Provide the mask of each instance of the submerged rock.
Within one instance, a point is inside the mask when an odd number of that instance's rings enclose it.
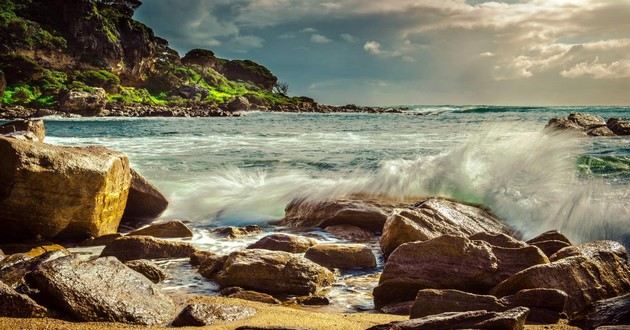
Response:
[[[443,235],[452,235],[467,236],[482,232],[488,232],[509,234],[513,233],[508,227],[488,212],[480,208],[443,199],[431,198],[408,209],[397,209],[387,220],[380,241],[381,250],[387,256],[403,243],[428,240]]]
[[[148,226],[131,232],[126,235],[130,236],[149,236],[159,238],[189,238],[193,237],[193,232],[182,222],[178,220],[174,220],[166,222],[157,224],[153,224]]]
[[[191,244],[187,243],[171,241],[145,236],[127,236],[116,240],[107,245],[101,253],[101,257],[114,256],[123,262],[133,260],[146,259],[181,258],[189,258],[196,250]]]
[[[523,307],[518,307],[502,312],[493,312],[484,310],[461,312],[445,313],[418,318],[405,321],[400,321],[382,325],[378,325],[370,328],[368,330],[437,330],[464,329],[487,329],[518,330],[523,329],[529,310]]]
[[[38,238],[69,238],[78,239],[116,233],[125,207],[131,179],[128,160],[124,154],[100,147],[64,147],[4,138],[0,137],[0,224],[3,228],[0,238],[6,241]]]
[[[548,259],[535,247],[529,247],[512,249],[496,247],[482,241],[472,241],[465,237],[445,235],[430,240],[406,243],[398,247],[390,256],[386,263],[377,287],[373,291],[375,304],[378,307],[394,303],[413,300],[417,291],[421,289],[452,289],[469,292],[484,293],[506,278],[534,265],[548,263]]]
[[[46,308],[42,306],[26,295],[21,294],[2,282],[0,282],[0,317],[26,318],[41,317],[45,317],[48,313]]]
[[[136,226],[141,223],[157,218],[168,206],[168,201],[161,192],[136,171],[131,168],[131,185],[127,202],[123,217],[123,222],[131,226]]]
[[[126,266],[143,275],[154,283],[160,283],[166,279],[167,275],[162,269],[152,262],[148,260],[134,260],[125,262]]]
[[[223,287],[236,286],[257,291],[273,294],[284,294],[307,295],[314,293],[323,287],[331,285],[334,280],[334,274],[323,267],[316,264],[305,258],[283,251],[273,251],[257,249],[251,249],[231,253],[226,259],[222,269],[214,277],[215,281]]]
[[[172,323],[172,325],[176,327],[193,326],[204,326],[211,325],[217,322],[234,321],[245,319],[257,314],[255,308],[232,305],[215,304],[203,303],[194,303],[185,307]]]
[[[27,139],[33,140],[39,142],[44,142],[45,136],[45,128],[43,120],[16,120],[18,121],[13,121],[0,125],[0,135],[15,136],[27,136]]]
[[[318,244],[308,249],[305,254],[306,258],[316,263],[329,268],[349,269],[358,268],[376,268],[376,258],[368,246],[360,244]]]
[[[608,252],[599,252],[590,257],[580,256],[567,257],[548,264],[536,265],[514,275],[497,285],[491,292],[495,296],[501,297],[513,294],[524,289],[545,288],[561,290],[566,293],[569,297],[564,311],[571,317],[581,312],[588,306],[598,300],[614,297],[630,292],[630,267],[627,262],[614,253]]]
[[[154,284],[142,275],[129,268],[115,258],[101,258],[85,261],[75,257],[64,257],[41,265],[38,269],[28,275],[28,280],[54,308],[65,313],[75,319],[90,322],[116,322],[147,325],[163,325],[170,321],[174,311],[174,304],[168,297],[162,294]]]
[[[262,238],[258,241],[248,246],[247,249],[261,249],[279,251],[283,251],[293,253],[303,253],[308,249],[318,243],[317,240],[311,238],[295,235],[278,233],[269,235]]]

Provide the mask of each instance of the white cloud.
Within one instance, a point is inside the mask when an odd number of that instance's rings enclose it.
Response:
[[[353,43],[357,42],[357,38],[354,36],[350,34],[346,33],[342,33],[341,35],[340,33],[340,38],[344,41],[348,42],[349,43]]]
[[[228,42],[226,46],[232,50],[238,52],[246,52],[252,49],[258,48],[262,48],[264,43],[264,39],[256,36],[250,35],[246,35],[244,36],[237,36],[233,38]]]
[[[317,34],[313,34],[310,39],[311,42],[314,43],[321,44],[330,43],[332,40],[327,37],[323,35]]]
[[[300,31],[300,32],[305,33],[313,33],[317,32],[317,29],[310,27],[306,27],[308,28],[305,28],[301,30]]]
[[[490,52],[483,52],[479,54],[479,56],[484,57],[494,57],[495,55],[494,53]]]
[[[379,42],[375,41],[369,41],[364,44],[363,49],[367,52],[373,55],[378,55],[382,53],[381,49],[381,45]]]
[[[597,59],[590,63],[584,62],[579,63],[567,70],[563,70],[561,73],[562,77],[570,78],[591,77],[595,79],[613,79],[630,78],[630,59],[621,60],[608,63],[599,63],[598,59]]]

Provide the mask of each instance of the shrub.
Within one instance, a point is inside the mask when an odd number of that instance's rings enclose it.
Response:
[[[74,72],[74,79],[83,83],[89,86],[96,87],[100,87],[104,89],[109,92],[114,92],[118,90],[120,83],[120,78],[116,75],[106,70],[89,70],[85,71]]]

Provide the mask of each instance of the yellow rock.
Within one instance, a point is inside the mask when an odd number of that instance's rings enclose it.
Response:
[[[35,142],[0,137],[0,229],[0,241],[11,241],[38,238],[85,238],[91,236],[96,237],[116,232],[126,205],[131,179],[129,163],[126,155],[101,147],[64,147]]]

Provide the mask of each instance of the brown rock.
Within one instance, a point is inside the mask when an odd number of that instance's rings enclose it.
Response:
[[[477,240],[484,241],[492,245],[497,247],[510,248],[519,248],[526,247],[529,245],[526,243],[518,240],[512,237],[502,233],[480,232],[479,233],[469,236],[469,240]]]
[[[568,238],[562,234],[555,230],[550,230],[539,235],[527,241],[528,244],[531,244],[539,242],[548,241],[561,241],[566,243],[570,246],[572,244]]]
[[[325,226],[324,230],[329,233],[336,237],[347,240],[351,241],[360,242],[370,241],[374,239],[375,235],[371,232],[362,228],[356,226],[346,225]]]
[[[314,295],[312,296],[307,296],[297,297],[296,302],[301,305],[314,306],[318,306],[329,305],[330,303],[329,299],[327,297],[323,296]]]
[[[227,256],[216,256],[214,257],[206,257],[202,262],[199,267],[199,273],[206,278],[213,280],[215,276],[223,267],[227,259]]]
[[[606,126],[602,126],[600,127],[592,128],[587,131],[587,135],[592,136],[598,136],[602,137],[615,136],[616,134],[610,129]]]
[[[243,227],[231,227],[233,226],[228,227],[218,228],[213,231],[216,234],[221,237],[230,238],[232,239],[235,238],[251,235],[262,233],[262,228],[256,225],[250,225]]]
[[[28,296],[17,292],[7,285],[0,281],[0,317],[25,318],[44,317],[48,314],[46,308],[41,306]]]
[[[630,325],[630,293],[622,296],[601,300],[594,303],[581,315],[571,321],[571,324],[577,325],[584,329],[588,330],[598,328],[602,326],[611,326]]]
[[[286,234],[272,234],[262,238],[246,248],[251,249],[261,249],[279,251],[284,251],[294,253],[302,253],[311,247],[317,244],[317,240],[301,236]]]
[[[574,133],[578,135],[582,135],[582,136],[586,135],[585,129],[573,121],[566,118],[551,118],[545,128],[545,130],[553,132],[558,131],[562,131]]]
[[[231,322],[248,318],[256,314],[256,310],[250,307],[246,307],[233,305],[211,304],[203,303],[194,303],[185,307],[172,323],[172,325],[176,327],[193,326],[205,326],[214,324],[217,322]]]
[[[143,275],[154,283],[159,283],[166,279],[167,275],[163,270],[154,263],[148,260],[134,260],[125,262],[126,266]]]
[[[238,96],[235,98],[227,104],[227,110],[232,112],[241,111],[245,111],[250,109],[250,103],[248,99],[242,96]]]
[[[618,118],[610,118],[607,122],[607,127],[617,135],[630,135],[630,120],[626,120]]]
[[[358,227],[374,232],[381,232],[387,218],[391,212],[396,206],[405,207],[410,204],[404,203],[392,203],[385,201],[372,200],[344,199],[318,202],[307,200],[294,200],[285,208],[285,217],[281,223],[290,227],[306,228],[319,227],[323,228],[335,225],[350,225]]]
[[[329,268],[349,269],[358,268],[376,268],[376,258],[368,246],[360,244],[318,244],[308,249],[305,254],[306,258],[316,263]]]
[[[563,248],[551,256],[550,260],[554,261],[573,256],[584,256],[588,258],[591,258],[595,256],[600,252],[609,252],[615,254],[624,260],[628,260],[628,255],[624,246],[619,242],[607,240],[600,240]]]
[[[234,298],[270,304],[278,304],[282,303],[279,300],[268,294],[263,293],[249,290],[242,290],[242,289],[227,295],[226,296],[230,298]]]
[[[562,241],[554,240],[550,240],[546,241],[541,241],[532,243],[530,244],[537,247],[544,252],[546,256],[551,256],[560,250],[566,247],[570,246],[571,245],[567,243]]]
[[[163,295],[153,283],[143,276],[127,267],[115,258],[100,258],[87,261],[83,261],[76,257],[63,257],[39,266],[37,270],[28,274],[28,282],[40,290],[40,294],[57,310],[62,311],[77,320],[89,322],[116,322],[149,325],[160,325],[170,321],[174,310],[174,304],[167,296]]]
[[[526,289],[518,292],[514,295],[503,297],[500,301],[506,305],[514,307],[519,306],[530,308],[530,313],[528,317],[528,321],[546,324],[550,324],[557,323],[561,316],[565,308],[568,297],[566,293],[559,290],[541,288],[543,289]]]
[[[491,293],[496,296],[501,297],[512,294],[524,289],[545,288],[561,290],[568,294],[568,299],[565,310],[570,317],[582,311],[589,305],[597,300],[609,298],[630,292],[630,267],[626,260],[622,260],[616,254],[608,252],[600,252],[589,258],[582,256],[569,257],[547,264],[533,266],[512,276],[492,289]]]
[[[178,220],[174,220],[166,222],[157,224],[153,224],[148,226],[131,232],[126,235],[130,236],[150,236],[158,238],[189,238],[193,237],[193,232],[182,222]]]
[[[606,126],[606,123],[602,117],[595,115],[583,113],[570,113],[567,119],[574,122],[581,127],[586,128],[592,128],[597,127]]]
[[[99,147],[63,147],[4,138],[0,137],[0,221],[4,235],[0,234],[4,240],[19,240],[40,237],[49,238],[81,238],[111,234],[116,232],[125,207],[130,185],[130,176],[128,160],[124,154]]]
[[[19,253],[8,256],[0,261],[0,281],[14,288],[22,284],[25,275],[35,270],[38,266],[42,264],[58,258],[68,256],[70,253],[66,250],[55,251],[47,252],[37,256],[31,256],[25,253]]]
[[[380,242],[383,253],[387,256],[403,243],[428,240],[443,235],[452,235],[467,236],[481,232],[489,232],[510,234],[511,230],[492,215],[480,208],[442,199],[433,198],[417,204],[412,209],[401,209],[396,211],[387,219]]]
[[[88,92],[76,90],[71,90],[61,94],[58,102],[60,111],[72,113],[87,116],[95,116],[99,114],[103,111],[107,101],[107,95],[104,89],[100,88],[93,88],[93,92]]]
[[[216,260],[220,258],[220,256],[213,252],[209,251],[200,251],[196,250],[190,257],[190,264],[193,266],[199,266],[204,263],[211,260]]]
[[[131,168],[131,186],[127,203],[124,213],[124,217],[123,222],[131,226],[136,226],[140,223],[144,223],[149,220],[157,218],[168,206],[168,201],[162,193],[137,172]]]
[[[215,277],[216,282],[223,287],[236,286],[257,291],[274,294],[284,294],[307,295],[314,293],[322,287],[331,285],[335,277],[330,271],[302,257],[287,252],[256,249],[250,249],[231,253],[228,257],[222,269]]]
[[[45,136],[45,128],[43,120],[16,120],[18,121],[13,121],[0,125],[0,135],[6,135],[11,136],[32,134],[33,140],[39,142],[44,142]]]
[[[486,329],[509,330],[520,330],[524,328],[525,323],[529,310],[523,307],[519,307],[503,312],[492,312],[483,310],[463,312],[437,314],[409,320],[394,322],[387,324],[374,326],[367,330],[439,330],[462,329]]]
[[[404,302],[396,303],[384,306],[380,308],[380,311],[386,314],[405,315],[410,315],[412,306],[414,305],[414,301],[406,301]]]
[[[379,285],[374,290],[374,297],[377,308],[392,303],[413,300],[417,291],[421,289],[452,289],[477,293],[486,292],[504,279],[527,268],[537,264],[548,263],[547,259],[538,248],[530,246],[512,249],[493,246],[484,241],[472,241],[465,237],[445,235],[434,239],[403,244],[394,251],[387,261],[379,281]]]
[[[123,237],[124,236],[120,233],[116,233],[112,234],[104,235],[102,236],[88,239],[82,242],[80,245],[85,247],[96,246],[102,246],[110,244],[110,243],[119,238]]]
[[[100,257],[110,256],[114,256],[123,262],[132,260],[145,259],[180,258],[189,258],[196,250],[191,244],[160,239],[147,236],[128,236],[116,240],[106,246],[102,252]]]

